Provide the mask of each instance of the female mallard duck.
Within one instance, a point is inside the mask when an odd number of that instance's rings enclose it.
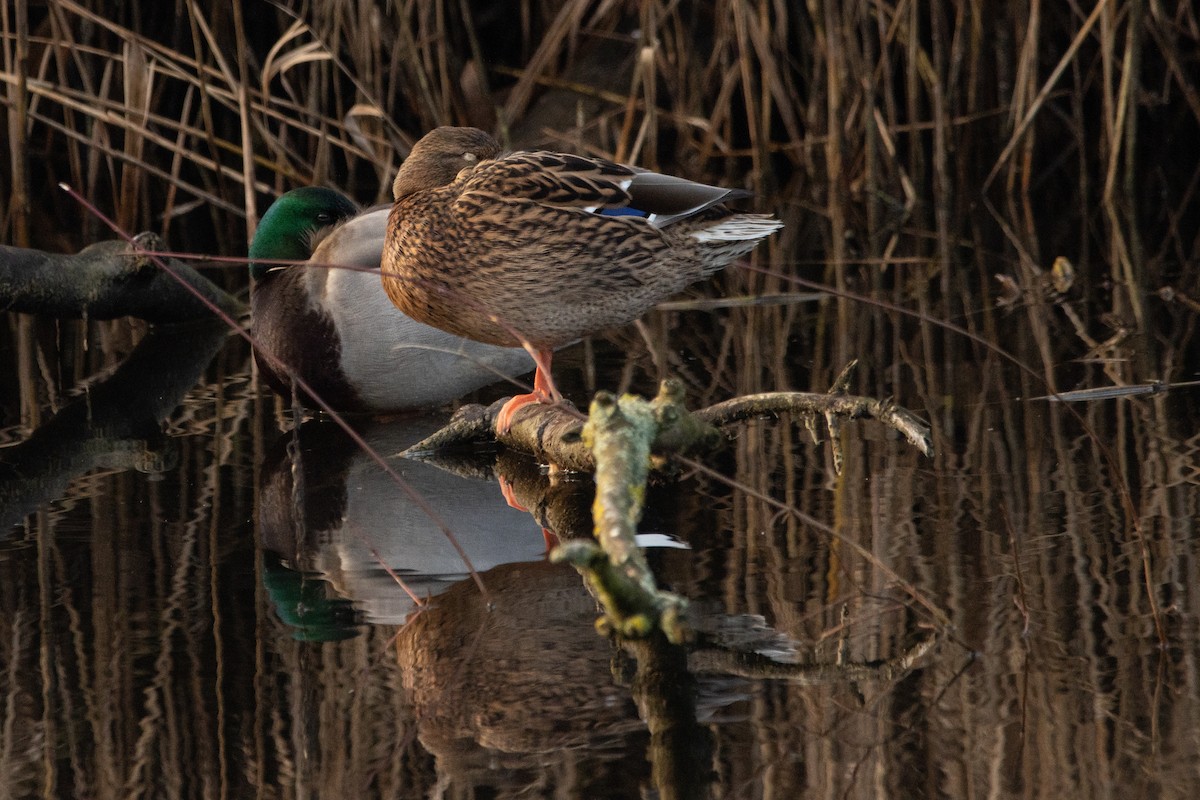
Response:
[[[252,335],[289,368],[285,374],[278,373],[268,359],[254,356],[269,386],[287,397],[291,392],[290,374],[298,375],[333,408],[352,411],[394,411],[441,404],[491,382],[527,371],[533,365],[528,355],[519,349],[481,344],[417,322],[398,311],[380,289],[378,271],[389,209],[382,207],[361,213],[349,199],[330,189],[311,187],[291,191],[279,197],[262,217],[250,247]],[[307,262],[318,266],[268,264],[265,260]],[[339,265],[358,269],[335,269],[326,265]]]
[[[382,264],[385,291],[399,309],[419,320],[470,339],[497,345],[524,345],[538,362],[533,394],[513,397],[497,417],[497,428],[507,431],[516,410],[525,404],[559,399],[548,376],[553,349],[586,335],[633,321],[656,303],[730,264],[783,224],[768,215],[738,213],[725,208],[723,202],[747,196],[748,192],[709,186],[600,159],[552,152],[528,151],[502,155],[498,143],[482,130],[441,126],[418,141],[396,176]]]

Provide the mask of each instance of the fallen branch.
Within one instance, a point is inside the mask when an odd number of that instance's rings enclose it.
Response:
[[[502,436],[495,431],[495,417],[508,398],[502,398],[486,408],[477,404],[466,405],[459,409],[446,426],[400,453],[404,457],[441,462],[445,451],[484,442],[498,441],[515,450],[530,454],[541,463],[552,463],[563,469],[582,472],[594,472],[594,462],[589,448],[584,445],[581,438],[584,421],[574,408],[546,405],[531,405],[522,410],[511,430]]]
[[[831,418],[848,419],[873,419],[894,429],[926,456],[934,455],[929,427],[913,414],[891,401],[839,393],[774,392],[741,396],[709,406],[692,414],[700,420],[719,427],[765,415],[796,414],[825,417],[827,425],[834,426]]]
[[[152,323],[172,323],[212,317],[212,312],[200,300],[154,263],[151,253],[162,249],[162,240],[154,233],[141,233],[130,242],[117,240],[96,243],[75,254],[59,254],[9,246],[0,246],[0,306],[6,310],[63,318],[113,319],[126,316],[136,317]],[[229,315],[238,316],[245,312],[244,305],[187,265],[174,260],[167,261],[181,278]]]
[[[682,405],[683,388],[675,381],[664,381],[661,392],[671,392],[672,402],[662,407],[665,416],[651,446],[654,470],[666,467],[665,456],[712,451],[721,441],[716,430],[745,420],[768,415],[795,414],[805,416],[816,439],[815,419],[824,418],[834,452],[835,469],[840,473],[842,460],[839,433],[841,420],[871,418],[895,430],[927,456],[934,454],[929,427],[913,414],[890,401],[846,394],[842,391],[846,370],[829,393],[779,392],[745,395],[689,413]],[[486,408],[471,404],[459,410],[449,424],[431,436],[407,449],[402,455],[423,460],[440,460],[442,451],[486,441],[497,441],[512,449],[531,455],[539,462],[578,472],[595,472],[596,466],[592,452],[582,441],[584,421],[574,409],[548,405],[530,405],[521,410],[508,434],[496,434],[494,421],[503,399]]]

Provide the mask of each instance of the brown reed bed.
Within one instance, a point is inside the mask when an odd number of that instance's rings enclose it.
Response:
[[[249,24],[238,3],[151,5],[135,15],[98,2],[55,1],[6,7],[0,21],[8,157],[0,160],[0,200],[7,240],[80,245],[105,233],[54,189],[60,179],[82,189],[128,229],[153,229],[196,251],[238,253],[269,195],[292,185],[325,182],[349,187],[362,201],[384,199],[395,167],[413,139],[437,124],[466,123],[497,129],[518,144],[547,141],[748,185],[783,205],[811,256],[828,267],[826,279],[842,287],[864,281],[863,263],[904,275],[896,291],[925,293],[942,319],[979,308],[973,297],[996,290],[991,274],[1007,270],[1027,293],[1040,293],[1039,276],[1059,254],[1073,261],[1090,310],[1145,324],[1152,292],[1179,279],[1180,265],[1195,256],[1197,167],[1186,148],[1200,133],[1200,98],[1193,80],[1200,24],[1193,7],[1115,1],[1047,6],[1039,2],[861,3],[671,2],[451,3],[416,0],[391,6],[351,0],[255,6]],[[747,278],[752,289],[779,289],[780,278]],[[772,263],[780,272],[814,274],[812,266]],[[993,210],[991,224],[980,224],[979,206]]]
[[[930,767],[904,737],[915,726],[952,792],[1021,796],[1022,783],[1067,797],[1094,796],[1107,775],[1136,775],[1149,792],[1194,780],[1196,743],[1186,732],[1147,752],[1195,716],[1196,647],[1172,628],[1173,666],[1154,659],[1159,597],[1168,628],[1195,619],[1195,433],[1175,396],[1086,410],[1087,422],[1116,453],[1110,460],[1063,415],[1001,400],[1068,387],[1083,374],[1119,383],[1188,376],[1195,370],[1197,274],[1200,101],[1195,82],[1200,22],[1193,6],[1139,2],[746,2],[331,2],[284,5],[180,2],[113,11],[111,3],[49,1],[0,9],[0,81],[9,142],[0,163],[0,212],[4,241],[70,251],[109,234],[53,187],[66,180],[131,230],[157,230],[177,249],[237,255],[272,193],[308,182],[344,186],[363,202],[383,199],[410,142],[435,124],[464,123],[495,129],[516,145],[554,143],[751,188],[789,225],[751,270],[725,277],[730,295],[794,294],[802,277],[847,294],[821,302],[726,308],[721,325],[692,326],[677,312],[650,319],[656,338],[689,344],[699,360],[676,365],[697,398],[827,382],[851,356],[866,356],[863,391],[926,408],[945,438],[933,467],[882,443],[857,439],[835,497],[822,457],[796,458],[791,428],[752,426],[729,459],[740,483],[830,520],[936,599],[989,657],[962,678],[949,658],[911,681],[934,712],[904,695],[839,686],[755,690],[745,722],[716,729],[727,786],[748,785],[781,763],[776,753],[802,753],[828,795],[876,796],[846,773],[843,747],[899,795]],[[400,673],[380,664],[390,630],[319,658],[288,639],[260,596],[250,638],[223,593],[261,593],[257,577],[221,573],[229,549],[250,548],[253,489],[269,402],[244,384],[244,352],[224,353],[202,395],[172,424],[212,433],[186,444],[171,492],[109,472],[78,481],[63,504],[32,521],[35,570],[7,570],[0,658],[7,679],[0,761],[14,795],[45,792],[52,762],[59,791],[107,797],[203,775],[228,787],[288,798],[318,784],[326,795],[433,789],[439,776],[400,697]],[[691,595],[728,598],[728,611],[766,613],[780,629],[822,647],[850,614],[851,657],[893,653],[909,632],[881,571],[771,505],[700,480],[671,526],[703,543],[714,529],[731,535],[717,562],[669,561],[664,571]],[[26,320],[14,323],[23,422],[34,426],[75,382],[118,362],[140,330],[64,325],[58,381],[45,378],[49,333]],[[86,504],[98,485],[128,501],[88,520],[96,548],[69,536],[72,504]],[[252,683],[211,684],[219,650],[254,675]],[[779,770],[777,796],[800,796],[801,771]],[[1132,493],[1141,543],[1134,543],[1116,486]],[[1000,343],[1035,370],[1019,373],[985,345]],[[315,676],[326,705],[306,707],[315,689],[281,674]],[[1074,281],[1056,286],[1052,266],[1060,256],[1073,265]],[[86,559],[94,586],[72,586],[72,564]],[[1076,628],[1087,632],[1080,654],[1056,649]],[[850,293],[897,305],[919,317],[861,304]],[[635,341],[627,375],[651,371]],[[220,275],[229,288],[245,287],[244,269]],[[1079,709],[1095,708],[1120,724],[1102,725]],[[356,696],[333,690],[364,681]],[[568,754],[555,768],[574,775]]]

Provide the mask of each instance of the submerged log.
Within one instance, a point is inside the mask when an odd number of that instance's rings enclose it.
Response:
[[[141,233],[130,242],[118,240],[95,243],[76,254],[59,254],[9,246],[0,246],[0,307],[14,311],[63,318],[113,319],[126,316],[136,317],[152,323],[174,323],[212,317],[213,313],[206,304],[159,265],[153,252],[162,249],[162,240],[154,233]],[[187,265],[174,259],[160,259],[186,284],[230,316],[238,316],[245,312],[244,305]]]

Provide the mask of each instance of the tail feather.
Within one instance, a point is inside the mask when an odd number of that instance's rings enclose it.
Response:
[[[767,214],[738,214],[720,220],[714,224],[694,231],[690,235],[697,241],[706,244],[715,244],[729,242],[757,242],[783,227],[783,222]]]

